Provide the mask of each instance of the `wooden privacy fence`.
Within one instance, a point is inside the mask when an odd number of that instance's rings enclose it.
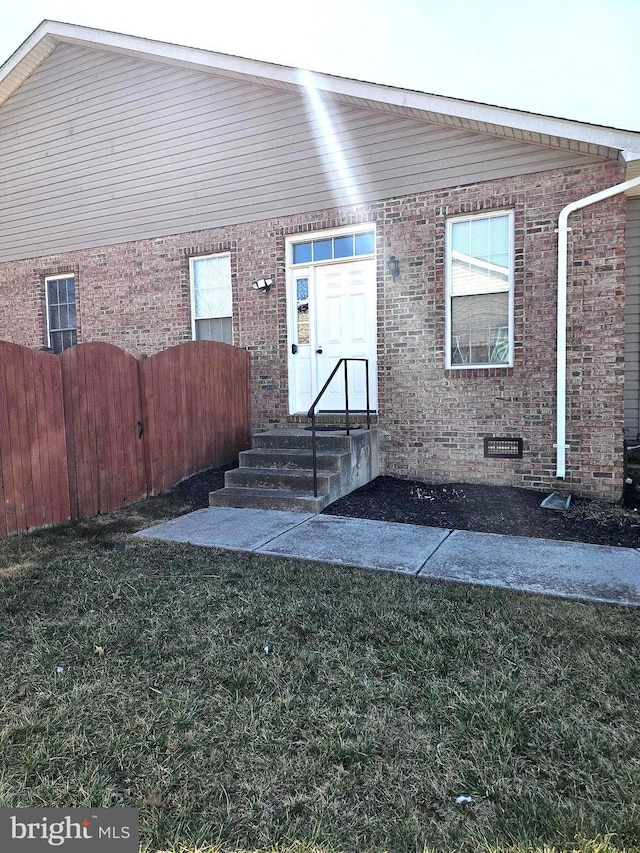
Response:
[[[188,342],[141,360],[110,344],[96,342],[76,345],[57,356],[0,341],[0,535],[108,512],[164,490],[199,470],[229,461],[250,445],[249,355],[244,350],[211,341]]]

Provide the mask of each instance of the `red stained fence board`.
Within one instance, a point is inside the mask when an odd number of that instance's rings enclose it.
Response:
[[[75,346],[56,356],[0,341],[0,535],[104,513],[164,490],[197,471],[232,460],[250,444],[249,356],[244,350],[210,341],[189,342],[141,360],[110,344],[95,342]]]
[[[95,342],[77,345],[60,354],[62,373],[72,515],[75,519],[108,512],[146,497],[146,483],[143,446],[138,427],[142,417],[137,360],[127,352],[107,343]]]
[[[148,438],[147,449],[147,481],[150,494],[162,492],[178,481],[213,464],[220,464],[235,458],[240,451],[250,446],[249,356],[246,351],[224,344],[208,341],[194,341],[171,348],[139,362],[144,412],[145,434]]]
[[[32,350],[0,340],[0,536],[14,531],[62,523],[70,519],[70,509],[60,361],[53,355]]]

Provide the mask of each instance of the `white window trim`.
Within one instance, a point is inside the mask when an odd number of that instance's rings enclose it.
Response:
[[[447,219],[446,228],[445,275],[445,368],[452,370],[498,369],[513,367],[514,363],[514,265],[515,249],[514,210],[493,210],[469,215],[461,215]],[[454,223],[476,219],[486,219],[505,215],[509,216],[509,269],[508,273],[509,281],[509,358],[508,363],[495,363],[451,364],[451,260],[452,228]],[[485,292],[505,292],[502,288]]]
[[[196,261],[214,258],[228,257],[231,262],[231,253],[227,251],[215,253],[209,253],[200,255],[189,256],[189,275],[190,297],[191,327],[191,340],[196,341],[196,321],[199,319],[222,319],[220,318],[208,318],[196,317],[195,298],[195,279],[193,266]],[[232,306],[232,312],[231,316],[232,326],[232,344],[235,343],[235,336],[233,328],[233,277],[231,274]]]
[[[60,329],[51,330],[50,319],[49,289],[48,282],[65,279],[73,278],[74,286],[74,291],[76,294],[75,300],[76,314],[76,325],[74,329],[77,339],[77,309],[76,275],[73,271],[49,276],[45,276],[44,280],[45,300],[45,306],[47,326],[47,347],[53,350],[51,338],[52,331],[55,332],[63,331]]]

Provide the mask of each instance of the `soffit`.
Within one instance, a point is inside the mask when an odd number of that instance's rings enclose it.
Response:
[[[626,173],[625,180],[631,180],[640,177],[640,154],[628,152],[630,159],[624,158],[626,161]],[[624,193],[628,197],[640,197],[640,185]]]

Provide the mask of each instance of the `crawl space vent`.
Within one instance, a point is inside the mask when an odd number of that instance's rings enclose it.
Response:
[[[494,437],[484,437],[484,458],[522,458],[523,454],[523,438]]]

